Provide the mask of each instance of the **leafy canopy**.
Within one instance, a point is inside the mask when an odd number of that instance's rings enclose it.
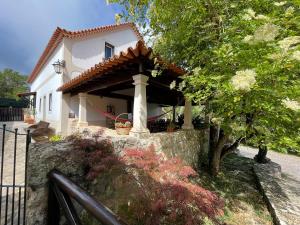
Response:
[[[247,136],[253,143],[264,144],[277,150],[284,151],[291,150],[300,152],[300,78],[300,15],[300,0],[281,1],[265,0],[213,0],[142,0],[113,0],[109,2],[117,2],[124,6],[123,17],[128,20],[133,20],[148,29],[148,33],[154,41],[153,47],[161,56],[182,66],[189,71],[190,76],[186,76],[182,84],[176,84],[176,88],[180,88],[188,97],[199,103],[209,103],[207,110],[210,114],[214,123],[219,123],[224,131],[233,138]]]
[[[28,90],[28,86],[26,82],[27,77],[23,75],[22,75],[18,72],[11,69],[5,69],[2,71],[0,71],[0,98],[8,98],[15,99],[17,98],[17,94],[20,93],[24,92]]]

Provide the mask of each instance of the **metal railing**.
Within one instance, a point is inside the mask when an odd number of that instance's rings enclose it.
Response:
[[[76,202],[99,222],[103,225],[128,225],[123,221],[111,211],[102,204],[98,202],[90,195],[80,187],[63,174],[57,170],[53,170],[48,174],[49,180],[49,186],[48,209],[48,225],[59,225],[61,209],[67,221],[71,225],[80,225],[82,224],[71,199],[75,200]]]
[[[17,128],[13,130],[7,129],[5,124],[0,128],[0,132],[1,140],[0,139],[1,146],[0,159],[1,157],[0,166],[0,223],[5,225],[10,224],[21,224],[26,225],[26,205],[27,179],[27,167],[28,151],[30,142],[31,142],[30,132],[28,129],[27,133],[19,133]],[[25,139],[25,146],[19,147],[19,141],[21,137]],[[10,182],[4,184],[5,178],[9,178]],[[24,174],[24,177],[20,176],[17,177],[17,173]]]

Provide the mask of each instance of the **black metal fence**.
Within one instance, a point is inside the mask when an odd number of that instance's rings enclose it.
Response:
[[[28,150],[31,139],[29,131],[26,133],[19,133],[17,129],[11,130],[6,128],[6,124],[2,126],[4,127],[0,127],[1,158],[0,165],[0,224],[3,225],[12,224],[10,225],[19,224],[25,225],[26,223],[25,219],[26,211],[26,194],[27,184],[26,180],[27,174],[27,166]]]
[[[0,121],[23,121],[24,117],[23,109],[22,108],[18,108],[8,107],[4,108],[0,107]]]

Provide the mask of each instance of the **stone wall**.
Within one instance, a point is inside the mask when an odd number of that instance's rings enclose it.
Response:
[[[28,163],[28,180],[27,207],[27,224],[34,225],[46,225],[47,223],[46,219],[47,213],[48,182],[47,175],[51,170],[55,168],[61,171],[74,180],[83,185],[83,168],[81,158],[73,154],[69,154],[72,149],[70,143],[64,142],[57,143],[47,143],[39,144],[35,143],[30,145]]]
[[[87,186],[84,179],[84,168],[82,159],[79,155],[72,153],[73,149],[71,143],[63,141],[56,143],[45,143],[41,144],[35,143],[31,144],[29,151],[28,172],[28,187],[27,206],[27,224],[34,225],[39,225],[46,224],[48,187],[47,178],[48,172],[55,168],[59,170],[83,187]],[[133,148],[147,148],[154,145],[156,152],[163,153],[168,157],[174,157],[178,156],[196,168],[205,156],[205,150],[202,143],[205,138],[205,131],[192,130],[188,131],[179,131],[171,133],[160,133],[152,134],[148,139],[140,139],[128,136],[102,136],[101,139],[109,139],[111,142],[116,153],[121,156],[124,149]],[[87,135],[87,138],[91,138],[92,135]]]
[[[180,131],[165,133],[167,132],[155,133],[151,134],[149,138],[145,139],[139,139],[134,137],[128,136],[111,136],[103,137],[110,139],[116,153],[122,156],[122,150],[130,148],[147,148],[153,145],[155,149],[158,153],[164,153],[168,157],[179,157],[184,160],[188,164],[192,166],[197,167],[205,157],[207,151],[205,146],[206,140],[206,130],[178,130]]]
[[[165,153],[168,158],[173,157],[179,157],[184,160],[188,164],[194,167],[197,167],[201,161],[202,156],[203,158],[204,151],[202,142],[204,134],[204,131],[196,130],[180,130],[180,131],[169,133],[158,133],[152,134],[150,140],[149,138],[150,143],[154,145],[156,150]]]

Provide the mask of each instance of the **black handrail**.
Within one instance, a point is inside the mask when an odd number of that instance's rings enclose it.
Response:
[[[56,206],[61,206],[67,220],[71,225],[80,225],[81,223],[72,203],[71,198],[75,200],[78,203],[98,221],[104,225],[128,225],[123,221],[110,210],[102,204],[98,202],[90,195],[58,170],[52,170],[48,175],[50,183],[48,205],[48,224],[55,225],[59,225],[59,219],[60,215],[59,208]]]

